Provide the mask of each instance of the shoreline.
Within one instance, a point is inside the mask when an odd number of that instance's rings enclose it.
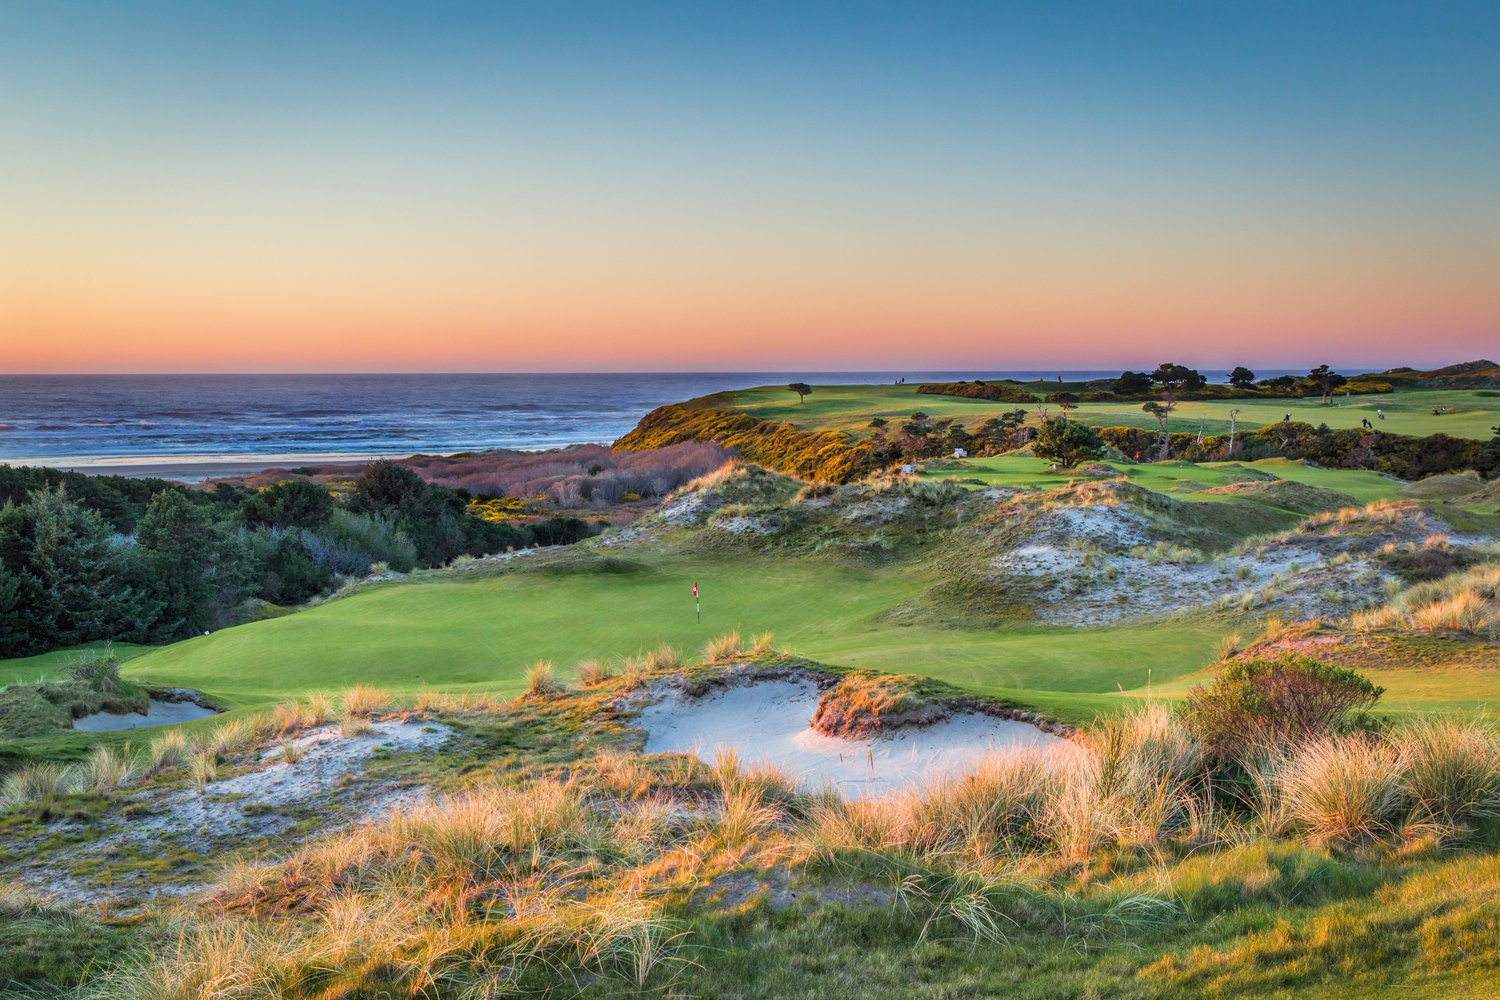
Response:
[[[447,457],[468,452],[460,450],[448,452],[407,452],[396,454],[368,454],[330,453],[208,458],[188,455],[180,459],[157,456],[125,456],[105,458],[79,459],[42,457],[36,458],[0,459],[0,466],[44,468],[93,476],[118,476],[134,478],[154,478],[191,484],[217,479],[252,476],[274,469],[288,469],[310,466],[324,467],[337,466],[358,467],[380,459],[403,460],[419,454]],[[522,451],[518,449],[484,449],[488,451]]]

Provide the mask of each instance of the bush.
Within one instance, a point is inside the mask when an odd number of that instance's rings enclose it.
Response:
[[[105,648],[85,650],[66,664],[64,670],[71,680],[97,691],[110,692],[119,691],[122,685],[119,674],[120,665],[112,650],[111,644],[106,643]]]
[[[970,382],[919,384],[915,392],[922,394],[946,395],[1000,402],[1025,403],[1034,403],[1038,401],[1038,397],[1014,384],[1002,381],[987,383],[978,380]]]
[[[1352,670],[1327,665],[1305,656],[1290,655],[1280,659],[1255,658],[1233,661],[1213,683],[1196,688],[1187,698],[1182,709],[1190,725],[1209,754],[1222,763],[1242,762],[1255,752],[1285,748],[1350,728],[1379,698],[1384,691]]]
[[[1071,469],[1084,462],[1095,459],[1101,454],[1104,444],[1098,432],[1088,426],[1060,417],[1053,417],[1044,421],[1037,430],[1037,438],[1032,450],[1036,456],[1065,469]]]

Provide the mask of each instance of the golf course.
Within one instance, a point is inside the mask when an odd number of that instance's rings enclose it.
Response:
[[[226,552],[260,554],[277,573],[353,538],[371,546],[361,565],[301,604],[245,601],[242,617],[169,642],[95,641],[0,661],[0,840],[10,859],[0,900],[0,965],[21,984],[77,982],[68,999],[253,997],[268,982],[283,996],[473,996],[448,984],[492,981],[513,994],[552,991],[562,967],[580,970],[570,996],[814,996],[836,981],[838,995],[1188,996],[1324,997],[1339,966],[1306,959],[1336,937],[1352,965],[1338,977],[1360,1000],[1488,989],[1492,970],[1428,945],[1455,919],[1473,936],[1500,895],[1500,738],[1485,719],[1500,695],[1500,493],[1473,469],[1408,482],[1374,470],[1271,457],[1136,461],[1096,440],[1069,465],[1044,456],[1037,422],[1015,447],[913,459],[850,483],[807,481],[737,459],[647,501],[631,523],[570,527],[571,544],[512,546],[544,535],[467,521],[464,505],[393,462],[339,485],[301,479],[131,499],[125,488],[98,495],[114,516],[147,525],[202,504],[199,527],[228,546],[217,556],[153,528],[153,545],[201,558],[209,579]],[[815,387],[800,404],[776,386],[734,394],[734,407],[814,433],[865,433],[873,417],[922,411],[982,424],[997,405],[882,386]],[[30,493],[27,509],[76,525],[81,550],[128,581],[108,526],[63,490]],[[496,551],[387,563],[431,519]],[[1476,424],[1496,419],[1486,396],[1438,392]],[[1305,685],[1334,706],[1325,719],[1292,723]],[[1306,420],[1346,420],[1348,407],[1276,401]],[[1378,398],[1426,432],[1413,392]],[[780,954],[828,954],[838,967],[786,965]],[[190,709],[191,722],[151,726],[151,710]],[[1132,412],[1078,408],[1069,419],[1134,419]],[[160,615],[126,588],[114,608]],[[1260,714],[1248,738],[1231,735],[1240,715]],[[1207,427],[1228,413],[1201,403]]]
[[[1184,400],[1178,403],[1171,419],[1173,431],[1213,434],[1229,432],[1232,411],[1238,411],[1234,421],[1241,430],[1277,423],[1290,413],[1292,421],[1343,429],[1359,429],[1366,418],[1381,432],[1417,436],[1441,433],[1456,437],[1487,439],[1500,419],[1500,390],[1415,389],[1363,396],[1335,394],[1331,406],[1315,396],[1285,399]],[[916,392],[916,384],[883,386],[818,385],[801,401],[783,386],[761,387],[722,395],[721,407],[767,420],[786,422],[804,430],[839,430],[862,436],[870,433],[869,420],[882,417],[895,425],[919,410],[936,419],[951,418],[972,427],[1018,405],[1034,413],[1039,408],[1058,409],[1045,403],[1014,404]],[[1072,418],[1097,425],[1155,429],[1157,421],[1136,402],[1079,402]],[[1064,389],[1077,392],[1078,386],[1043,383],[1019,383],[1019,387],[1038,396]]]

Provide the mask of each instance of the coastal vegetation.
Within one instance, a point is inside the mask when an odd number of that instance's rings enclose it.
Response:
[[[278,605],[301,603],[381,564],[399,571],[441,565],[460,555],[480,555],[533,544],[533,531],[471,517],[460,494],[429,483],[393,462],[372,463],[337,497],[325,487],[294,479],[256,490],[219,485],[206,491],[112,477],[106,484],[70,493],[71,479],[46,470],[0,469],[5,501],[0,510],[0,655],[19,656],[106,639],[133,642],[159,642],[216,629],[256,615],[257,601]]]
[[[307,470],[269,483],[120,494],[115,522],[56,482],[25,488],[0,517],[30,573],[63,566],[51,642],[88,634],[101,594],[128,608],[226,606],[221,571],[255,581],[224,541],[293,537],[306,553],[354,528],[391,540],[358,571],[291,608],[161,645],[56,650],[0,663],[0,846],[8,859],[0,901],[0,988],[61,997],[593,996],[942,995],[1229,997],[1483,993],[1495,983],[1492,909],[1500,895],[1500,737],[1484,712],[1500,694],[1500,500],[1484,471],[1485,439],[1449,438],[1472,466],[1404,482],[1379,463],[1428,462],[1427,444],[1341,461],[1342,432],[1303,424],[1314,462],[1259,448],[1266,429],[1240,422],[1229,461],[1214,434],[1170,436],[1171,461],[1136,461],[1120,428],[1095,428],[1078,393],[1049,386],[1030,405],[908,392],[902,412],[847,415],[888,390],[821,387],[790,409],[827,410],[808,426],[761,419],[722,398],[663,408],[634,432],[642,446],[580,470],[572,450],[484,468],[484,458],[380,464],[353,476]],[[805,744],[873,776],[887,744],[982,718],[1037,742],[868,797],[759,756],[753,719],[724,747],[650,754],[665,704],[688,720],[725,694],[807,690]],[[639,515],[602,533],[580,517],[573,544],[519,551],[552,530],[523,503],[577,475],[579,514],[601,493],[640,485]],[[133,710],[166,689],[201,691],[223,714],[157,729],[92,733],[70,728],[80,713]],[[487,495],[432,480],[501,473]],[[778,473],[787,462],[828,475]]]

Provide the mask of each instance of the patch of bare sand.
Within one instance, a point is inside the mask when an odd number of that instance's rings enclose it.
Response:
[[[735,750],[746,763],[766,762],[787,769],[807,792],[831,786],[848,799],[885,795],[940,778],[958,776],[972,769],[984,757],[995,753],[1066,745],[1066,741],[1027,723],[999,718],[964,710],[928,725],[906,727],[871,737],[850,739],[822,735],[810,726],[822,692],[810,679],[761,680],[717,688],[698,698],[673,690],[643,708],[635,724],[647,731],[646,753],[690,753],[710,762],[721,747]]]

